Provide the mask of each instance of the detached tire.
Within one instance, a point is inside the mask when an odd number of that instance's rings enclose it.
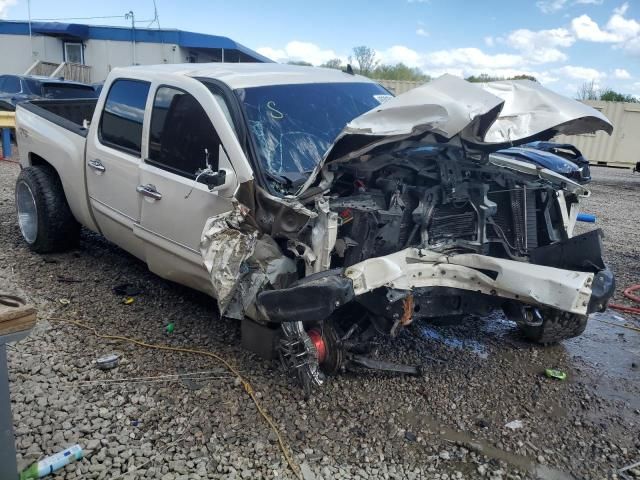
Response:
[[[587,321],[589,317],[586,315],[578,315],[574,313],[564,312],[557,310],[550,309],[542,311],[542,325],[537,326],[525,325],[520,326],[525,337],[533,342],[539,343],[546,345],[559,342],[582,334],[587,326]]]
[[[550,308],[544,309],[538,309],[539,316],[543,319],[539,325],[533,325],[525,321],[523,309],[523,305],[514,302],[504,306],[505,313],[509,319],[515,321],[525,337],[530,341],[545,345],[550,344],[554,344],[566,339],[577,337],[583,333],[587,324],[588,316],[574,314]]]
[[[68,205],[61,182],[55,170],[51,167],[44,165],[39,165],[25,168],[20,172],[16,184],[15,198],[19,225],[22,236],[31,249],[38,253],[48,253],[66,250],[78,245],[80,226],[73,216]]]

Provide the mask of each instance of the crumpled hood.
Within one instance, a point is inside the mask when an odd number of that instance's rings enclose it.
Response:
[[[591,133],[602,129],[611,134],[613,127],[606,117],[592,107],[550,91],[536,82],[527,80],[490,82],[485,84],[471,83],[451,75],[443,75],[436,80],[397,96],[351,121],[343,130],[325,156],[324,163],[339,159],[347,160],[358,157],[377,147],[394,143],[417,146],[457,138],[472,148],[476,147],[485,151],[495,151],[508,146],[529,142],[541,137],[549,137],[559,133],[568,134]]]

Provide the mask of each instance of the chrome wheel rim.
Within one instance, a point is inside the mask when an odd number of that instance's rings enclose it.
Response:
[[[30,244],[34,243],[37,235],[37,213],[34,196],[30,188],[25,182],[21,181],[16,185],[16,201],[18,216],[18,221],[21,232],[25,240]]]

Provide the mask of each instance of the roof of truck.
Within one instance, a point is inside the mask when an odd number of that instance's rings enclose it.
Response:
[[[216,79],[225,83],[232,89],[284,84],[325,83],[375,83],[374,81],[364,76],[349,74],[336,69],[269,63],[188,63],[184,64],[168,64],[137,66],[118,69],[119,73],[130,70],[143,70],[147,72],[157,71],[158,73],[182,75],[193,77],[204,77]]]

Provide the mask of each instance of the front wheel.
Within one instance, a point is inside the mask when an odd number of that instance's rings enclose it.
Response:
[[[550,308],[538,308],[512,302],[504,306],[505,313],[509,319],[515,321],[526,338],[531,341],[542,344],[554,344],[566,339],[577,337],[583,333],[587,324],[588,316],[575,314]]]
[[[21,170],[16,183],[15,197],[19,228],[24,239],[31,249],[38,253],[47,253],[65,250],[78,244],[80,226],[71,213],[60,179],[54,169],[48,166],[30,166]]]

